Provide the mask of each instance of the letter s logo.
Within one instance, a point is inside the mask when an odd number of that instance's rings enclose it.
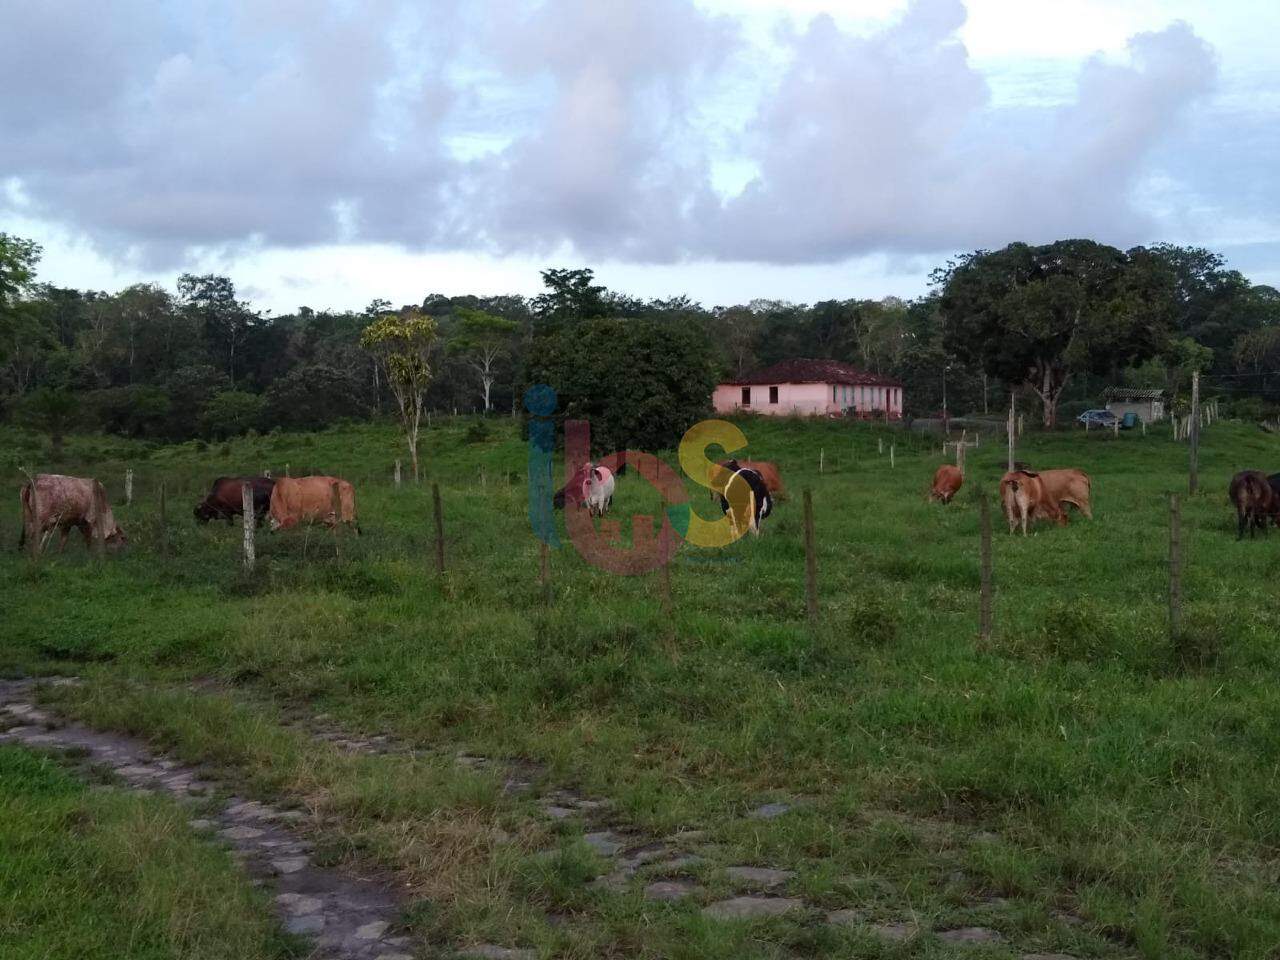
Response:
[[[753,505],[750,488],[744,483],[729,484],[725,490],[726,470],[706,456],[705,450],[712,445],[718,445],[729,455],[746,447],[746,437],[737,426],[725,420],[705,420],[696,424],[687,431],[680,443],[678,454],[681,467],[687,476],[697,484],[727,498],[730,513],[713,521],[707,521],[691,511],[685,539],[699,547],[719,547],[728,545],[743,536],[748,528]]]

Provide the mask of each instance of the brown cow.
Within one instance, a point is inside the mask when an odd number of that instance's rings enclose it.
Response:
[[[320,523],[332,528],[338,521],[351,524],[358,535],[360,531],[356,516],[354,489],[349,482],[339,478],[326,476],[311,476],[298,478],[278,478],[271,493],[270,506],[270,525],[272,530],[289,529],[300,524]],[[341,518],[335,518],[332,502],[332,487],[338,484]]]
[[[225,519],[230,526],[236,517],[243,516],[242,484],[250,484],[255,521],[257,526],[261,525],[269,509],[271,494],[276,481],[268,477],[219,477],[213,482],[210,493],[192,510],[197,523],[204,524],[215,519]]]
[[[1047,493],[1039,474],[1031,471],[1010,471],[1003,476],[1000,483],[1001,500],[1010,533],[1014,532],[1020,522],[1023,534],[1027,535],[1028,520],[1040,518],[1051,520],[1064,527],[1068,522],[1067,516]]]
[[[1081,470],[1073,468],[1038,470],[1039,475],[1048,497],[1061,508],[1066,504],[1072,504],[1087,518],[1092,519],[1090,498],[1091,494],[1091,479],[1088,474]]]
[[[945,504],[950,502],[963,484],[963,475],[960,469],[956,466],[948,464],[942,464],[935,473],[931,490],[927,499],[939,501]]]
[[[779,469],[775,463],[767,461],[741,460],[720,461],[716,466],[726,468],[722,471],[711,469],[710,478],[713,487],[711,495],[712,500],[717,499],[734,471],[741,469],[753,470],[761,477],[768,492],[774,499],[786,499],[787,496]]]
[[[20,495],[24,521],[19,547],[25,546],[28,535],[41,537],[56,527],[60,533],[59,551],[64,550],[70,528],[75,527],[81,531],[87,548],[92,544],[96,526],[104,532],[106,545],[117,547],[128,541],[114,517],[100,483],[93,479],[60,475],[38,474],[34,479],[39,516],[35,516],[32,498],[32,483],[28,482],[22,487]],[[99,518],[99,499],[105,509]]]
[[[1252,540],[1260,527],[1266,535],[1268,516],[1273,512],[1273,490],[1266,475],[1257,470],[1248,470],[1237,473],[1232,479],[1229,488],[1229,496],[1237,511],[1238,527],[1237,540],[1241,540],[1247,525]]]

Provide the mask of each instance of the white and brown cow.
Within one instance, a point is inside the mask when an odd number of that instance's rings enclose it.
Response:
[[[587,508],[591,516],[602,517],[611,506],[616,484],[614,473],[604,465],[589,462],[574,472],[564,487],[557,491],[553,498],[553,505],[558,509],[563,509],[567,503],[580,505]]]
[[[718,494],[722,511],[728,516],[735,535],[744,526],[758,537],[763,521],[772,513],[773,499],[765,478],[756,470],[743,466],[737,461],[732,459],[715,465],[711,470],[710,477],[714,496]]]

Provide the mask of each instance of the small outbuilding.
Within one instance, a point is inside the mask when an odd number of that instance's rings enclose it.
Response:
[[[821,359],[794,359],[781,362],[739,379],[718,384],[713,395],[713,408],[720,414],[743,412],[771,415],[793,415],[852,416],[871,419],[901,419],[903,407],[903,389],[900,381],[864,371],[840,361]]]
[[[1119,387],[1107,387],[1102,394],[1106,409],[1122,419],[1128,413],[1134,413],[1141,422],[1151,423],[1163,420],[1167,413],[1168,395],[1166,391],[1155,389],[1142,389]]]

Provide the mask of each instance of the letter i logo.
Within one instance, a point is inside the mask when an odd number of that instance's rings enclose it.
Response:
[[[555,446],[555,423],[551,416],[556,412],[558,400],[554,388],[544,384],[534,384],[524,393],[524,408],[531,416],[528,425],[528,467],[529,519],[535,535],[550,547],[557,549],[560,545],[556,532],[552,501],[553,489],[553,458]]]

